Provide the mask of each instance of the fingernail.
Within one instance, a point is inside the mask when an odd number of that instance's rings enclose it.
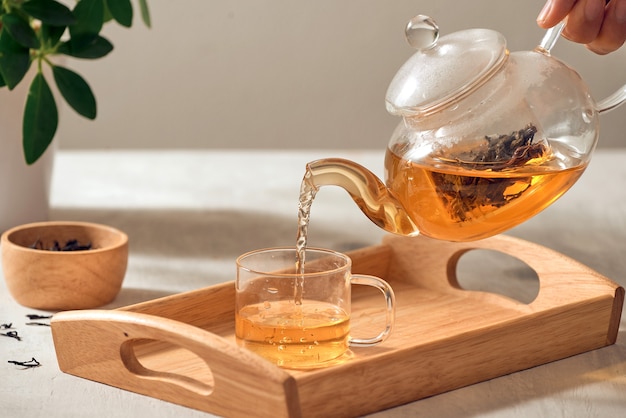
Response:
[[[540,12],[537,18],[537,22],[541,23],[545,22],[546,18],[549,13],[549,12],[552,7],[552,0],[548,0]]]
[[[599,49],[589,46],[591,45],[586,45],[586,48],[592,52],[599,55],[605,55],[609,53],[611,52],[603,49]]]

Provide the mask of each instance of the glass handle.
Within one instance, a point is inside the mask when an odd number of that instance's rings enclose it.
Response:
[[[549,53],[556,43],[560,36],[565,26],[565,22],[563,21],[547,30],[538,48],[544,52]]]
[[[626,100],[626,84],[611,95],[602,100],[597,103],[596,110],[600,113],[605,113],[623,104]],[[547,30],[540,44],[537,48],[541,52],[549,54],[551,50],[560,36],[565,26],[565,22],[562,22]]]
[[[611,95],[602,100],[597,103],[597,109],[599,113],[607,112],[619,106],[626,101],[626,84],[619,89]]]
[[[365,285],[374,287],[380,290],[384,296],[386,305],[386,325],[383,331],[373,338],[354,338],[350,337],[349,342],[349,346],[363,347],[375,345],[380,343],[387,339],[393,329],[395,318],[395,295],[390,285],[386,282],[378,277],[366,275],[352,275],[351,280],[351,284]]]

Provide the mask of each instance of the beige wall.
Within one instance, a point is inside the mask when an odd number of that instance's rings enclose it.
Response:
[[[99,109],[97,121],[86,121],[67,109],[63,109],[58,137],[62,148],[359,148],[383,149],[398,120],[385,112],[384,97],[389,82],[398,68],[413,53],[403,38],[404,25],[415,13],[428,14],[437,20],[443,34],[471,27],[493,28],[505,34],[511,50],[532,49],[541,39],[543,32],[536,27],[535,18],[544,0],[392,0],[328,0],[306,1],[282,0],[150,0],[154,28],[147,30],[137,18],[131,30],[109,26],[105,33],[115,46],[113,53],[100,61],[71,61],[66,64],[86,78],[96,93]],[[595,56],[581,47],[561,39],[552,53],[576,68],[587,81],[597,100],[626,83],[626,50],[604,57]],[[602,116],[601,146],[625,146],[626,111],[624,107]]]

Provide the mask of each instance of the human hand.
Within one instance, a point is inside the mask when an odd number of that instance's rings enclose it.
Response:
[[[548,0],[537,18],[538,25],[545,29],[552,27],[566,18],[566,25],[562,33],[565,38],[578,43],[585,44],[588,49],[600,55],[608,54],[620,48],[626,40],[626,0]]]

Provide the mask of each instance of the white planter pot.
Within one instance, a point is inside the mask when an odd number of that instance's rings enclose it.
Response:
[[[49,207],[49,193],[52,171],[54,148],[53,144],[35,164],[28,166],[25,161],[22,148],[22,119],[26,96],[30,83],[27,78],[11,92],[6,87],[0,88],[0,231],[4,231],[13,226],[31,222],[47,220]]]

